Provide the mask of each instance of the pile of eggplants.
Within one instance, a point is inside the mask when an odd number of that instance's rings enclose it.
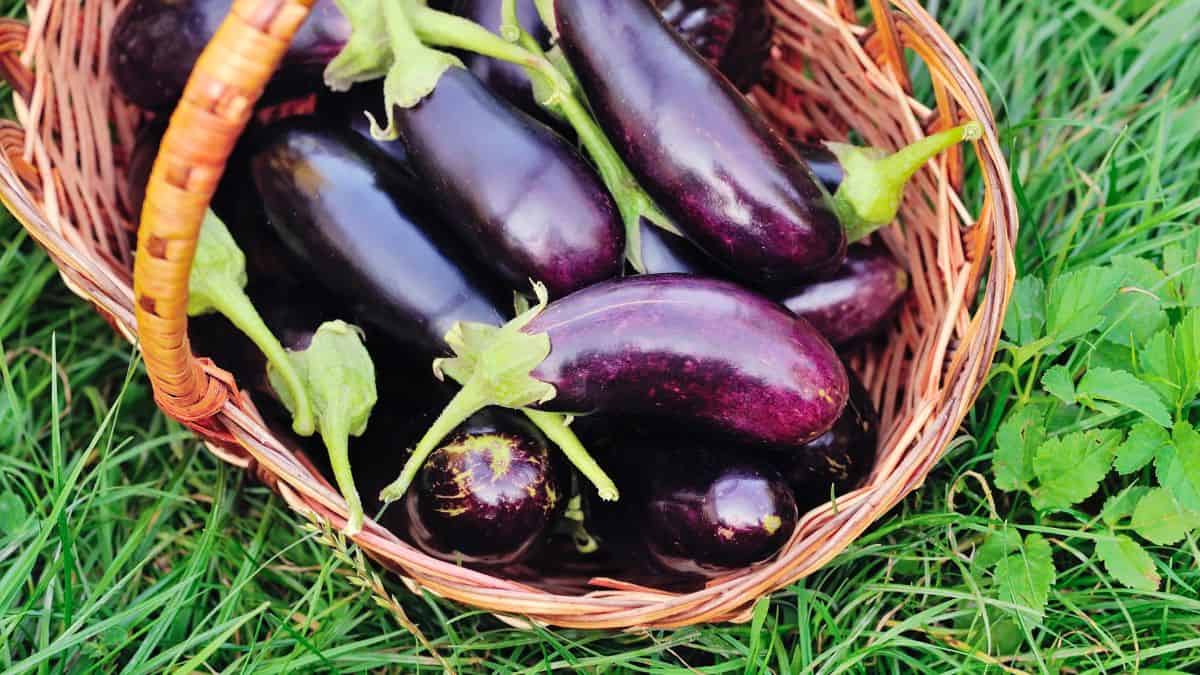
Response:
[[[894,154],[837,143],[793,143],[742,94],[761,80],[771,51],[772,18],[763,0],[438,0],[431,2],[317,0],[260,105],[303,100],[309,112],[252,124],[232,157],[211,217],[227,227],[246,261],[239,285],[312,390],[307,403],[279,379],[261,349],[223,318],[199,317],[190,324],[192,347],[233,371],[281,437],[305,452],[367,517],[434,557],[472,566],[550,576],[583,560],[610,560],[630,579],[703,579],[767,561],[789,542],[804,513],[856,490],[871,474],[878,432],[871,396],[842,358],[868,341],[885,339],[910,287],[904,266],[871,232],[894,221],[907,179],[937,152],[979,133],[975,122],[942,131]],[[230,0],[131,0],[116,19],[109,62],[118,93],[161,118],[177,101],[196,58],[232,5]],[[363,386],[357,421],[302,439],[287,428],[305,404],[318,420],[336,418],[322,392],[359,353],[360,342],[370,360],[343,378]],[[128,203],[137,211],[162,129],[162,122],[146,125],[129,162]],[[333,320],[342,331],[320,359],[314,353]]]

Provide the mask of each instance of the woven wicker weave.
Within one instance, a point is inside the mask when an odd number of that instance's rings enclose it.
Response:
[[[857,23],[858,10],[851,1],[773,0],[777,46],[766,86],[755,92],[756,102],[783,127],[814,138],[843,138],[852,129],[868,144],[891,149],[969,118],[983,122],[984,137],[973,146],[983,184],[980,204],[962,203],[963,151],[949,152],[916,176],[906,195],[899,225],[886,229],[881,237],[912,272],[913,291],[883,347],[852,357],[881,411],[883,426],[877,464],[866,486],[806,515],[783,552],[770,562],[712,581],[702,591],[675,594],[599,579],[587,595],[557,595],[429,558],[370,522],[355,543],[403,578],[407,585],[493,612],[515,624],[527,621],[586,628],[672,627],[704,622],[745,620],[755,599],[820,568],[922,481],[949,444],[982,385],[995,347],[1012,284],[1016,213],[1010,181],[984,91],[965,58],[938,25],[912,0],[870,0],[871,26]],[[89,301],[131,342],[140,331],[142,349],[160,407],[201,434],[220,458],[253,471],[295,509],[340,525],[345,514],[342,498],[306,462],[275,439],[229,375],[210,361],[192,357],[186,337],[185,285],[197,228],[234,140],[251,114],[255,101],[311,0],[236,0],[232,15],[200,62],[172,123],[151,180],[136,252],[129,247],[134,223],[119,187],[140,114],[114,97],[107,72],[106,45],[119,0],[39,0],[29,3],[29,22],[0,20],[0,74],[13,85],[17,122],[0,122],[0,197],[56,262],[68,287]],[[910,51],[926,63],[933,85],[933,105],[911,99],[906,58]]]

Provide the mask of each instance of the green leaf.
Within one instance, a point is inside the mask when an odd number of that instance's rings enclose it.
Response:
[[[1159,453],[1161,448],[1171,442],[1168,432],[1161,426],[1146,419],[1134,425],[1125,441],[1118,447],[1116,456],[1115,467],[1120,474],[1127,475],[1137,471],[1149,464]]]
[[[1108,498],[1100,514],[1103,521],[1110,527],[1114,527],[1124,519],[1132,516],[1138,502],[1150,489],[1143,486],[1131,486],[1126,488],[1119,493]]]
[[[1067,508],[1086,499],[1095,493],[1111,466],[1116,447],[1121,440],[1121,432],[1109,430],[1094,430],[1085,433],[1079,432],[1048,440],[1039,447],[1034,457],[1034,471],[1039,483],[1032,495],[1032,503],[1035,508],[1043,510]]]
[[[1101,540],[1096,543],[1096,552],[1111,576],[1120,583],[1130,588],[1151,592],[1159,587],[1160,579],[1151,556],[1133,539],[1124,535],[1119,535]]]
[[[1065,274],[1056,279],[1049,288],[1046,310],[1047,332],[1059,342],[1066,342],[1086,334],[1100,325],[1103,319],[1102,311],[1115,298],[1123,277],[1122,272],[1106,266],[1091,266]]]
[[[1163,545],[1172,544],[1182,540],[1197,523],[1198,515],[1182,509],[1171,493],[1163,488],[1153,488],[1138,502],[1132,516],[1131,527],[1141,536],[1154,544]]]
[[[1161,447],[1156,461],[1156,474],[1159,484],[1171,491],[1175,498],[1182,507],[1190,511],[1200,511],[1200,434],[1186,422],[1182,421],[1175,425],[1172,436],[1172,442]]]
[[[1192,310],[1171,330],[1160,331],[1150,338],[1139,353],[1143,377],[1164,399],[1177,408],[1181,408],[1191,403],[1200,393],[1200,310]]]
[[[1044,615],[1050,589],[1056,577],[1050,546],[1041,535],[1031,534],[1026,537],[1022,551],[1004,557],[995,565],[994,576],[997,586],[998,597],[1003,601],[1030,608],[1040,620]]]
[[[1045,289],[1042,280],[1035,276],[1024,276],[1015,283],[1011,300],[1005,318],[1003,331],[1010,341],[1017,345],[1024,345],[1042,337],[1045,324]]]
[[[1164,269],[1170,280],[1171,295],[1181,304],[1190,307],[1200,307],[1200,230],[1196,230],[1188,237],[1165,248],[1163,254]]]
[[[1045,409],[1035,405],[1027,405],[1011,412],[997,431],[997,447],[994,457],[995,484],[1000,490],[1013,491],[1024,489],[1034,479],[1033,460],[1035,450],[1045,441]]]
[[[973,560],[973,565],[979,568],[988,568],[994,565],[1003,558],[1011,553],[1020,550],[1022,542],[1019,532],[1015,528],[1005,527],[1003,529],[993,530],[977,548]]]
[[[1102,368],[1094,368],[1087,371],[1078,385],[1078,399],[1094,408],[1096,400],[1109,401],[1129,410],[1137,411],[1164,427],[1171,426],[1171,416],[1163,402],[1153,388],[1129,372]]]
[[[8,536],[16,533],[19,528],[24,525],[28,516],[23,501],[15,494],[11,492],[0,493],[0,535]]]
[[[1127,255],[1119,255],[1112,259],[1112,268],[1123,275],[1122,287],[1116,298],[1104,311],[1106,321],[1105,340],[1125,345],[1139,345],[1167,324],[1168,319],[1159,296],[1165,286],[1166,276],[1154,264],[1143,258]]]
[[[1047,391],[1066,404],[1075,404],[1076,396],[1075,385],[1068,369],[1061,365],[1056,365],[1046,371],[1041,380],[1041,384]]]

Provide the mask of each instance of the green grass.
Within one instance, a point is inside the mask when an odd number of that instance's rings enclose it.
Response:
[[[336,556],[277,497],[206,453],[193,438],[158,413],[130,349],[60,283],[49,261],[7,217],[0,224],[0,479],[0,669],[9,672],[213,670],[226,672],[395,671],[442,667],[431,653],[359,584],[352,557]],[[954,447],[926,484],[820,573],[772,596],[750,624],[634,634],[511,630],[486,615],[412,593],[387,580],[404,611],[445,662],[462,672],[673,670],[712,672],[1122,672],[1154,668],[1200,671],[1200,555],[1194,535],[1175,546],[1149,546],[1164,583],[1154,592],[1129,590],[1112,579],[1094,553],[1096,507],[1038,513],[1024,494],[997,490],[991,461],[998,427],[1014,404],[1046,397],[1035,385],[1051,365],[1069,361],[1052,355],[1020,364],[1007,350]],[[1158,264],[1161,247],[1199,229],[1200,211],[1200,60],[1197,0],[1050,1],[950,0],[928,3],[978,67],[996,109],[1017,185],[1022,225],[1017,269],[1051,284],[1072,270],[1133,254]],[[1049,541],[1057,574],[1041,621],[1001,597],[971,562],[971,551],[992,531],[1006,526]],[[1119,478],[1110,473],[1101,490],[1108,495],[1148,475]],[[1068,357],[1086,361],[1100,348],[1087,338]],[[1197,401],[1178,411],[1196,421]]]

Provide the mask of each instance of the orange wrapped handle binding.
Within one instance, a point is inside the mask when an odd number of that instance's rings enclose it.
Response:
[[[313,0],[236,0],[231,11],[199,58],[165,133],[149,179],[140,223],[134,269],[137,328],[147,369],[158,403],[171,417],[198,423],[216,414],[229,396],[229,384],[208,375],[203,363],[193,356],[187,336],[187,306],[188,282],[200,226],[234,145],[250,119],[257,102],[299,27],[307,17]]]

